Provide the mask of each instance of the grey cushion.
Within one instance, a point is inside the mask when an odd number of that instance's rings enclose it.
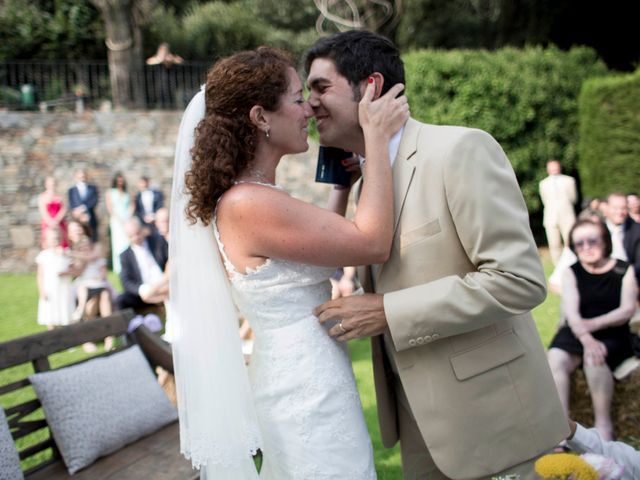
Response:
[[[177,419],[177,412],[159,385],[150,367],[138,346],[134,346],[105,358],[97,358],[78,365],[33,375],[29,378],[43,406],[52,434],[70,474],[74,473],[89,465],[99,457],[113,452]]]
[[[23,480],[24,478],[20,465],[19,457],[8,426],[4,411],[0,406],[0,480]]]

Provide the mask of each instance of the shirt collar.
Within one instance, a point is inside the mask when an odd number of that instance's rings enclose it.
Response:
[[[401,138],[404,131],[405,126],[402,126],[399,131],[394,134],[391,138],[389,142],[388,149],[390,165],[393,166],[397,155],[399,150]],[[361,168],[365,164],[365,159],[363,156],[359,156],[360,164]]]

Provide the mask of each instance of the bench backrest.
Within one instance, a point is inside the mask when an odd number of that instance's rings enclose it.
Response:
[[[136,342],[136,336],[127,334],[128,323],[134,316],[133,310],[125,310],[106,317],[75,324],[5,342],[0,344],[0,371],[21,365],[31,363],[35,372],[42,372],[52,370],[49,356],[83,344],[87,342],[98,342],[109,336],[125,336],[127,344],[114,350],[90,357],[107,356]],[[17,441],[39,430],[48,428],[46,418],[39,419],[27,418],[42,407],[37,397],[20,403],[10,404],[5,411],[13,438]],[[34,456],[34,466],[28,469],[27,474],[59,460],[60,454],[49,431],[48,439],[31,444],[28,439],[21,443],[28,443],[18,452],[22,461]],[[10,375],[0,372],[0,397],[4,396],[23,388],[31,388],[28,376],[10,379],[8,384],[4,384]],[[42,453],[50,447],[53,452],[53,458]],[[86,358],[78,362],[63,365],[64,367],[89,360]],[[8,403],[3,401],[3,406]]]

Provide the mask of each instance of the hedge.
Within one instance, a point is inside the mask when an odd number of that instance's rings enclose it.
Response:
[[[527,47],[523,49],[506,48],[495,51],[477,50],[420,50],[403,55],[407,77],[407,92],[413,117],[428,123],[469,126],[482,129],[493,135],[502,146],[514,167],[530,213],[537,216],[541,208],[537,183],[546,175],[545,164],[550,157],[561,160],[565,173],[576,175],[578,155],[578,98],[582,83],[586,78],[607,75],[607,68],[592,49],[582,47],[563,52],[556,48]]]
[[[614,191],[631,192],[638,192],[639,188],[638,182],[640,177],[640,69],[633,74],[619,75],[589,80],[584,83],[579,99],[580,129],[579,151],[580,155],[579,169],[581,173],[584,194],[590,197],[603,197]]]

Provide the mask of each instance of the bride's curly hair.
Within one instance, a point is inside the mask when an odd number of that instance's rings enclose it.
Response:
[[[217,201],[223,193],[231,187],[238,176],[253,160],[257,141],[258,130],[248,116],[252,107],[258,104],[268,111],[278,110],[281,98],[289,87],[287,73],[288,68],[295,66],[290,56],[284,52],[270,47],[260,47],[256,50],[240,52],[217,62],[208,72],[205,90],[205,115],[196,128],[194,146],[191,151],[192,165],[185,175],[185,187],[190,197],[186,210],[187,217],[194,223],[200,220],[205,226],[211,222]]]

